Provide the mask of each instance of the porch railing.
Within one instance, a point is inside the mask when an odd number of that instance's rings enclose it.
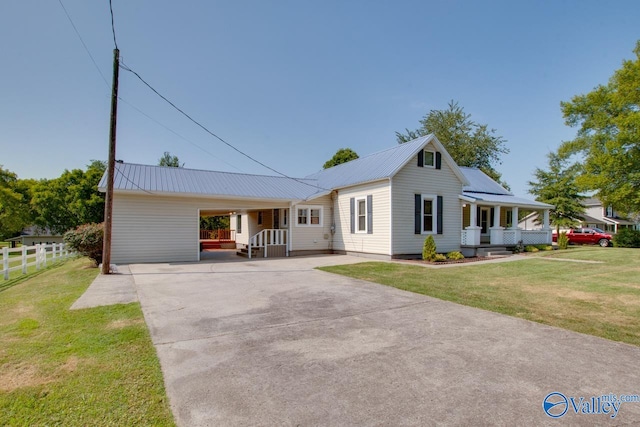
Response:
[[[252,248],[263,248],[263,257],[268,257],[268,246],[287,245],[287,229],[264,229],[251,237],[249,241],[248,254],[249,258],[252,258]],[[285,254],[288,256],[288,247]]]
[[[551,243],[551,230],[532,230],[510,229],[506,229],[492,230],[490,244],[495,245],[516,245],[521,239],[524,245],[547,244]],[[479,245],[479,240],[480,230],[467,229],[462,231],[461,236],[461,245],[475,246]]]
[[[223,229],[210,230],[206,230],[200,229],[200,240],[208,240],[231,241],[235,241],[235,230]]]

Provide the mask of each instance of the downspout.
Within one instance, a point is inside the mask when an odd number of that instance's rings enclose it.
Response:
[[[335,205],[337,198],[338,190],[333,190],[330,194],[331,204],[330,208],[331,218],[330,234],[329,247],[330,250],[333,254],[334,237],[336,229],[335,218]]]
[[[392,177],[389,177],[389,218],[390,222],[389,227],[389,254],[392,259],[393,257],[393,229],[394,225],[393,220],[393,213],[394,209],[393,200],[393,182]]]

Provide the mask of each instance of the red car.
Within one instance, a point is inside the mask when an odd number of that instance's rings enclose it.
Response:
[[[611,246],[612,236],[609,234],[598,228],[582,228],[580,229],[572,229],[566,232],[567,237],[570,244],[597,244],[603,247]],[[557,235],[553,233],[553,241],[557,242]]]

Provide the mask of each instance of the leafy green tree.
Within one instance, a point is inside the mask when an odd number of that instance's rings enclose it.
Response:
[[[178,168],[184,166],[184,162],[181,166],[178,156],[172,155],[168,152],[165,151],[162,157],[160,158],[158,162],[158,166],[170,167],[174,167]]]
[[[28,186],[20,181],[15,173],[5,169],[0,164],[0,239],[11,237],[17,234],[24,228],[30,225],[31,219],[31,214],[29,204],[29,190]]]
[[[205,230],[230,229],[230,217],[227,215],[224,216],[208,216],[210,217],[204,216],[200,217],[200,229]]]
[[[431,110],[420,122],[421,126],[413,131],[405,128],[406,134],[396,132],[397,141],[401,144],[432,133],[436,136],[459,166],[474,167],[480,169],[503,186],[508,187],[501,179],[501,174],[494,168],[494,164],[501,164],[501,155],[506,154],[510,151],[505,146],[506,140],[495,134],[496,129],[489,129],[488,125],[477,123],[471,119],[471,115],[464,112],[464,109],[452,100],[448,105],[448,110]]]
[[[573,127],[579,127],[575,139],[565,142],[561,146],[562,155],[577,154],[584,156],[584,168],[578,179],[579,184],[597,192],[596,196],[606,205],[610,205],[620,212],[633,213],[640,213],[640,40],[633,51],[637,57],[633,60],[624,60],[620,69],[616,70],[606,85],[600,85],[587,94],[574,96],[569,102],[562,102],[561,107],[566,124]]]
[[[104,213],[104,194],[98,191],[97,185],[107,167],[104,162],[94,160],[88,166],[86,171],[75,169],[71,171],[65,170],[59,178],[39,181],[33,186],[31,204],[35,217],[35,223],[42,227],[46,227],[57,233],[62,233],[70,229],[86,223],[99,223],[103,221]]]
[[[344,163],[354,160],[359,158],[358,154],[350,148],[340,148],[331,159],[324,163],[323,169],[325,169]]]
[[[581,194],[580,189],[576,183],[576,179],[581,169],[579,164],[569,164],[568,159],[556,153],[547,154],[548,162],[548,170],[537,168],[534,173],[536,181],[529,181],[530,193],[536,196],[536,200],[556,206],[549,213],[551,224],[556,226],[557,233],[561,227],[570,227],[578,224],[578,220],[583,218],[585,207],[581,202],[586,198]]]

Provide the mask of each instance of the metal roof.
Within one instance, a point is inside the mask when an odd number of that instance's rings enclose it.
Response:
[[[233,173],[182,168],[154,166],[125,163],[116,163],[116,170],[114,178],[114,191],[122,190],[153,193],[175,193],[197,195],[257,198],[287,200],[303,200],[325,191],[317,186],[317,182],[307,179],[294,179],[282,177]],[[106,184],[106,173],[99,182],[99,189],[104,191]]]
[[[499,184],[479,169],[467,167],[460,167],[460,169],[467,179],[470,184],[463,187],[463,192],[472,192],[501,195],[514,195]]]
[[[427,143],[432,142],[441,152],[453,169],[458,167],[433,134],[430,134],[379,152],[368,155],[318,172],[305,178],[317,180],[319,187],[334,189],[389,178],[393,176],[405,165],[416,156]],[[455,169],[463,184],[465,177]]]
[[[548,209],[553,208],[553,206],[545,203],[530,200],[514,196],[510,194],[505,194],[501,195],[484,193],[470,192],[463,191],[463,197],[487,204],[494,204],[504,206],[516,206],[537,209]]]

